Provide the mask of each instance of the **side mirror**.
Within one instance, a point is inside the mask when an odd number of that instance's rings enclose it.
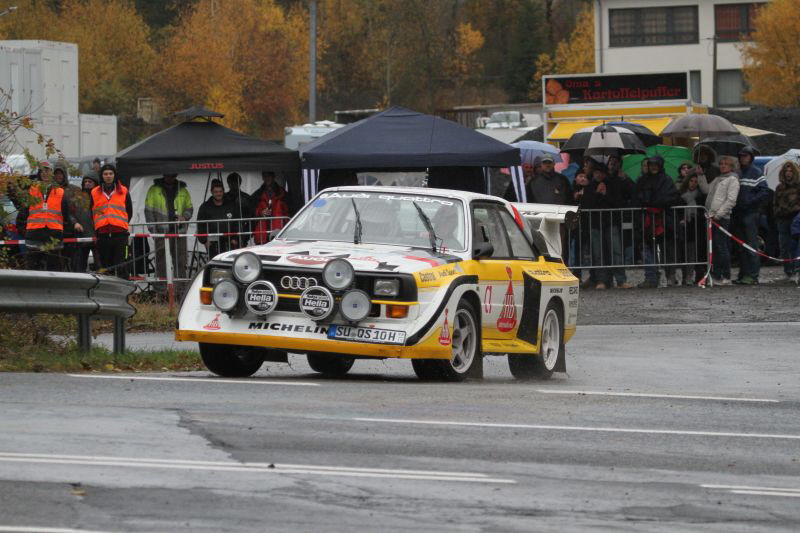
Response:
[[[478,259],[492,256],[494,252],[494,249],[492,244],[488,242],[481,242],[474,247],[473,252],[473,258]]]

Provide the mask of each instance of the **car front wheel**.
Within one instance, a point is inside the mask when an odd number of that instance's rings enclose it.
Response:
[[[451,339],[451,355],[449,360],[439,359],[416,359],[411,362],[415,372],[420,379],[427,380],[464,381],[478,364],[481,356],[480,347],[480,339],[475,310],[468,301],[462,300],[459,304],[453,319],[453,329]]]
[[[264,357],[256,351],[247,347],[217,344],[199,343],[201,357],[208,370],[222,377],[248,377],[255,373],[263,365]]]

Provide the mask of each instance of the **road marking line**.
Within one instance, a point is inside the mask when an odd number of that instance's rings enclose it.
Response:
[[[682,430],[670,430],[635,428],[622,428],[575,426],[542,425],[499,423],[466,422],[424,420],[394,419],[357,417],[350,419],[356,421],[401,424],[432,425],[515,429],[532,429],[595,432],[624,433],[680,435],[724,437],[758,438],[771,439],[800,440],[800,435],[717,432]]]
[[[736,494],[751,495],[773,496],[788,497],[800,498],[800,493],[791,493],[771,491],[760,491],[738,490],[733,490],[729,492]]]
[[[219,383],[269,385],[304,386],[309,386],[316,387],[321,385],[318,383],[305,382],[279,381],[265,381],[251,378],[239,380],[229,379],[203,378],[162,377],[137,376],[125,375],[104,375],[82,374],[67,374],[71,377],[82,378],[109,379],[133,380],[168,381],[186,382]]]
[[[102,462],[113,461],[122,461],[136,463],[179,464],[189,465],[212,466],[248,465],[249,466],[274,468],[274,463],[239,463],[228,461],[205,461],[174,459],[138,458],[115,456],[91,456],[56,454],[18,453],[14,452],[0,452],[0,459],[5,458],[57,459],[72,460],[93,460]],[[391,473],[420,474],[429,474],[433,471],[427,470],[390,469],[358,467],[330,466],[291,464],[280,463],[281,468],[289,468],[342,471]],[[432,472],[439,475],[468,477],[487,476],[484,474],[480,474],[465,472],[439,471]]]
[[[707,484],[703,484],[700,486],[704,488],[717,489],[736,490],[759,491],[777,492],[788,493],[788,492],[800,494],[800,488],[772,487],[752,486],[730,485]]]
[[[112,466],[136,468],[158,468],[167,469],[285,474],[305,474],[327,476],[378,478],[417,480],[515,484],[515,480],[489,477],[487,474],[427,471],[379,469],[327,466],[260,463],[235,463],[157,459],[144,459],[112,457],[67,456],[0,452],[0,462],[12,462],[93,466]]]
[[[22,526],[0,526],[0,530],[4,533],[115,533],[112,531],[99,531],[92,529],[74,529],[66,527],[44,527]]]
[[[651,398],[683,399],[700,400],[725,401],[748,402],[771,403],[780,403],[780,400],[773,399],[751,398],[722,397],[714,396],[684,395],[661,394],[655,393],[641,393],[619,392],[595,391],[571,390],[562,390],[536,389],[539,393],[550,394],[591,395],[606,396],[636,397]]]

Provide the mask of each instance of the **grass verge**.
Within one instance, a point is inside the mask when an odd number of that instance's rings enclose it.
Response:
[[[95,347],[88,353],[84,354],[79,352],[73,344],[62,350],[50,350],[38,348],[30,348],[22,354],[0,354],[0,371],[5,372],[140,372],[167,371],[192,371],[204,369],[199,353],[187,350],[138,350],[116,355],[104,348]]]

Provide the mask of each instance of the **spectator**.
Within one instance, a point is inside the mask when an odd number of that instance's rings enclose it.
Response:
[[[793,248],[792,255],[795,257],[800,257],[800,213],[793,218],[790,228],[790,234],[793,240]],[[794,279],[796,284],[800,287],[800,271],[797,271]]]
[[[711,147],[704,145],[700,145],[695,148],[693,155],[693,159],[696,164],[692,170],[691,168],[691,173],[699,176],[703,176],[703,179],[699,180],[698,184],[703,194],[708,194],[708,189],[707,184],[704,188],[703,183],[710,184],[720,173],[719,167],[714,163],[717,158],[717,154]]]
[[[633,194],[632,202],[634,206],[645,208],[645,212],[642,220],[637,217],[637,221],[642,226],[637,229],[643,232],[644,260],[645,264],[650,266],[645,266],[645,280],[639,284],[639,288],[657,288],[659,284],[659,271],[656,265],[659,261],[658,250],[662,252],[661,258],[666,262],[675,257],[675,252],[670,245],[673,240],[673,216],[665,216],[665,210],[669,208],[682,203],[680,195],[672,180],[664,171],[664,160],[659,155],[647,159],[648,172],[640,177],[636,184]],[[674,276],[674,269],[670,269],[666,274]]]
[[[59,253],[63,245],[64,226],[68,225],[77,230],[78,223],[70,216],[68,203],[63,189],[53,181],[49,163],[43,161],[40,165],[40,181],[31,185],[29,191],[31,202],[27,209],[28,213],[25,235],[27,253],[26,260],[26,268],[33,270],[46,270],[63,271],[63,259]]]
[[[608,170],[602,165],[594,165],[593,180],[584,190],[581,206],[586,209],[593,209],[604,210],[599,212],[589,212],[591,258],[593,266],[602,265],[596,269],[595,277],[596,281],[594,288],[602,290],[612,286],[612,269],[604,265],[622,264],[623,260],[620,238],[620,220],[611,210],[619,208],[624,203],[618,181],[608,179]],[[630,288],[625,279],[623,270],[623,280],[624,288]]]
[[[99,185],[98,179],[93,174],[87,174],[82,181],[82,186],[73,196],[69,204],[70,213],[80,225],[83,231],[75,232],[74,236],[78,238],[90,238],[95,237],[94,223],[92,209],[92,190]],[[73,272],[83,273],[88,271],[88,256],[90,251],[95,247],[93,243],[89,242],[74,243],[75,248],[74,252],[71,256],[71,262],[70,267]]]
[[[779,183],[775,190],[773,210],[777,225],[781,258],[786,259],[793,259],[797,257],[794,250],[791,228],[792,221],[800,212],[800,170],[793,162],[787,161],[782,167],[779,174]],[[792,279],[800,270],[800,261],[784,262],[783,267],[787,278]]]
[[[554,171],[554,157],[550,154],[546,154],[540,157],[541,163],[540,171],[536,173],[530,183],[531,196],[527,199],[531,203],[538,203],[562,205],[572,205],[572,193],[569,181],[565,176]]]
[[[111,272],[120,277],[127,278],[127,269],[125,265],[127,247],[129,235],[129,222],[133,214],[132,203],[128,190],[118,179],[114,165],[106,164],[101,167],[101,184],[91,189],[91,209],[96,237],[96,244],[97,258],[100,265],[106,272]]]
[[[589,213],[583,213],[579,211],[579,222],[578,227],[570,231],[571,251],[569,264],[572,266],[590,264]],[[590,182],[582,168],[577,170],[574,181],[573,190],[573,202],[582,209],[585,209],[584,194]],[[593,288],[597,282],[596,273],[594,269],[590,269],[588,278],[580,284],[582,288]],[[581,268],[573,268],[573,274],[580,280],[582,276]]]
[[[229,222],[218,222],[221,220],[234,220],[238,218],[240,209],[238,202],[226,200],[223,183],[219,180],[213,180],[210,189],[211,195],[200,207],[198,211],[198,233],[202,234],[227,233],[237,232],[237,224]],[[221,236],[197,237],[206,247],[210,258],[239,247],[241,235]],[[217,222],[200,222],[213,220]]]
[[[190,195],[186,185],[183,181],[177,180],[177,174],[172,173],[156,179],[148,191],[145,202],[145,219],[148,224],[149,232],[157,234],[176,233],[185,233],[187,229],[187,221],[192,217],[193,207]],[[186,278],[187,241],[182,237],[174,237],[172,238],[155,238],[156,264],[157,277],[161,279],[166,277],[166,263],[165,240],[169,242],[173,275],[177,278]]]
[[[753,249],[758,249],[758,243],[761,205],[768,197],[770,193],[766,180],[758,168],[753,165],[754,151],[751,147],[744,147],[739,151],[740,181],[739,195],[733,213],[733,219],[737,234]],[[734,283],[749,285],[758,284],[761,258],[753,252],[743,249],[739,259],[739,273]]]
[[[53,174],[53,180],[56,185],[64,189],[65,198],[69,206],[71,215],[75,217],[75,207],[76,195],[80,195],[81,188],[69,183],[67,173],[63,165],[57,164],[54,169]],[[64,265],[67,270],[71,270],[73,263],[73,258],[78,250],[78,244],[74,242],[64,242],[61,254],[64,259]],[[79,235],[69,224],[64,227],[64,239],[73,239]]]
[[[248,218],[255,207],[256,206],[252,205],[253,197],[241,190],[242,176],[236,172],[232,172],[227,176],[228,190],[224,195],[225,202],[236,205],[241,209],[241,213],[237,213],[236,218]]]
[[[530,183],[534,176],[535,172],[535,166],[531,163],[523,163],[522,165],[523,177],[527,201],[532,202],[532,195],[530,191]],[[519,202],[515,189],[512,181],[507,187],[504,193],[503,198],[511,202]]]
[[[684,202],[688,206],[679,217],[679,226],[677,234],[677,240],[679,244],[678,256],[679,262],[695,263],[707,257],[706,226],[702,211],[697,207],[705,205],[706,195],[700,190],[698,176],[691,173],[692,165],[684,162],[678,169],[681,176],[679,191]],[[692,276],[692,266],[683,266],[683,283],[688,286],[695,285],[705,276],[703,264],[696,264]]]
[[[708,212],[708,217],[716,221],[720,226],[726,230],[730,229],[730,218],[737,201],[740,185],[737,173],[737,160],[729,156],[723,156],[719,162],[720,175],[711,183],[705,205]],[[714,225],[712,237],[712,263],[711,276],[714,284],[727,285],[731,284],[729,237]]]
[[[288,206],[286,202],[286,192],[275,180],[275,173],[270,171],[262,171],[263,184],[253,193],[253,200],[257,202],[255,211],[252,216],[269,218],[269,220],[259,220],[253,233],[254,241],[258,244],[264,244],[273,238],[275,232],[283,227],[285,220],[273,217],[288,217]]]
[[[617,182],[621,193],[622,201],[620,216],[621,223],[620,238],[620,243],[623,253],[623,264],[630,265],[634,263],[634,244],[633,224],[634,212],[630,210],[635,183],[629,176],[622,171],[621,159],[618,156],[612,155],[608,157],[609,180]],[[633,288],[627,281],[626,273],[624,269],[614,269],[613,273],[618,288]]]

